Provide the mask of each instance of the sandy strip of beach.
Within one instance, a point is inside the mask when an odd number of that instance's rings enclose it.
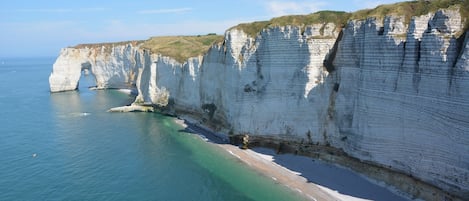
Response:
[[[227,144],[217,144],[221,147],[227,151],[234,156],[238,158],[243,162],[256,170],[269,177],[299,193],[303,195],[312,200],[339,200],[326,192],[322,190],[316,185],[312,183],[308,183],[306,179],[298,175],[301,173],[294,172],[273,162],[272,156],[261,154],[249,149],[244,150],[239,148],[239,147]]]
[[[271,178],[277,182],[288,187],[302,195],[306,198],[312,200],[338,200],[353,201],[376,200],[404,201],[409,199],[396,194],[388,188],[377,184],[362,176],[350,170],[307,157],[290,154],[276,154],[273,150],[265,148],[243,149],[227,143],[227,139],[222,139],[217,134],[183,120],[176,120],[177,123],[185,127],[187,131],[207,137],[206,141],[225,150],[238,159],[264,175]]]

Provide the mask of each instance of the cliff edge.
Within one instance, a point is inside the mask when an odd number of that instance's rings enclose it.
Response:
[[[152,105],[166,112],[191,119],[215,131],[229,136],[246,135],[281,146],[289,145],[294,152],[304,154],[315,147],[334,150],[343,155],[344,160],[357,160],[361,163],[369,165],[362,168],[350,167],[363,172],[370,171],[366,167],[377,167],[386,171],[376,177],[392,184],[418,198],[429,200],[463,200],[469,198],[469,80],[469,35],[467,29],[468,19],[465,14],[468,3],[462,0],[444,7],[436,4],[447,1],[421,1],[395,4],[400,6],[422,3],[427,6],[424,14],[410,17],[408,13],[387,13],[383,16],[376,15],[383,6],[370,10],[348,13],[339,12],[330,17],[328,12],[309,15],[313,21],[306,23],[291,23],[283,18],[277,18],[272,21],[241,25],[226,31],[223,42],[216,42],[205,52],[188,58],[178,59],[151,50],[138,43],[92,47],[64,48],[57,59],[49,79],[51,92],[76,90],[82,69],[89,69],[95,77],[97,88],[134,88],[139,92],[134,104]],[[414,180],[432,187],[415,186],[398,183]],[[404,180],[393,181],[393,175],[400,175]],[[361,19],[363,13],[372,17]],[[346,165],[351,162],[341,162]]]

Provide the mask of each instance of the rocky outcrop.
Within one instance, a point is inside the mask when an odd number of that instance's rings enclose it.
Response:
[[[100,89],[111,88],[131,88],[135,86],[138,70],[147,63],[148,66],[150,62],[146,63],[144,59],[150,55],[148,53],[130,45],[114,46],[88,47],[80,48],[63,48],[59,56],[53,66],[52,72],[49,78],[50,88],[51,92],[56,92],[74,90],[78,89],[78,84],[82,71],[87,70],[91,70],[92,75],[94,75],[96,80],[96,87]]]
[[[133,105],[125,106],[115,107],[108,110],[108,112],[154,112],[154,108],[151,106],[146,106],[135,104],[131,104]]]
[[[235,29],[226,32],[224,44],[215,44],[204,56],[190,58],[182,64],[171,58],[149,53],[131,45],[97,49],[85,48],[81,49],[67,48],[62,51],[54,66],[50,79],[51,92],[76,89],[81,70],[90,68],[99,88],[121,88],[134,87],[139,91],[134,104],[161,106],[168,112],[194,119],[216,131],[230,135],[243,134],[304,144],[313,144],[335,148],[359,160],[411,176],[463,198],[469,196],[469,106],[469,34],[463,34],[461,18],[457,10],[441,10],[433,14],[413,17],[410,23],[406,23],[404,17],[390,16],[381,21],[373,18],[350,21],[343,30],[330,23],[303,27],[287,26],[264,29],[256,38],[251,38],[242,31]]]

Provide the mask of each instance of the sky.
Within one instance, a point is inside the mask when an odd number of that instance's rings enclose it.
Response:
[[[0,57],[24,57],[57,56],[61,48],[83,43],[109,42],[146,39],[152,36],[177,35],[202,35],[210,33],[224,34],[225,30],[240,23],[268,20],[274,17],[295,14],[307,14],[323,10],[345,11],[350,12],[367,8],[373,8],[380,4],[394,3],[401,0],[261,0],[201,0],[197,1],[175,0],[76,0],[72,1],[64,0],[14,0],[14,1],[0,1]]]

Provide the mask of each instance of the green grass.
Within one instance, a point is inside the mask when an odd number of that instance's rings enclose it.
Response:
[[[243,23],[229,29],[229,30],[236,29],[242,30],[245,33],[252,37],[255,37],[263,29],[268,27],[271,25],[270,21],[256,21],[258,22],[247,23]]]
[[[293,15],[274,18],[269,21],[265,21],[241,24],[229,29],[240,29],[250,36],[255,37],[261,31],[266,28],[277,26],[293,25],[303,27],[307,25],[318,24],[323,24],[331,22],[334,23],[340,27],[344,27],[348,20],[360,20],[372,17],[379,19],[384,19],[384,17],[389,15],[404,16],[406,20],[406,23],[409,23],[412,16],[418,16],[437,11],[439,9],[445,9],[460,6],[460,12],[465,24],[464,30],[469,29],[469,0],[432,0],[430,1],[423,0],[411,1],[392,4],[381,5],[373,9],[369,9],[361,10],[351,13],[335,11],[321,11],[307,15]]]
[[[346,23],[351,14],[346,12],[334,11],[320,11],[315,13],[307,15],[295,15],[285,16],[274,18],[269,21],[261,21],[257,22],[240,24],[234,27],[230,28],[230,30],[235,29],[240,29],[251,37],[255,37],[261,31],[266,28],[278,26],[283,26],[290,25],[304,27],[307,25],[316,24],[325,24],[331,22],[340,26],[343,27]]]
[[[407,24],[409,22],[412,16],[419,16],[427,14],[433,12],[435,12],[439,9],[446,9],[457,5],[461,5],[461,15],[465,18],[467,18],[467,9],[469,4],[467,0],[436,0],[430,1],[421,0],[417,1],[414,1],[397,3],[393,4],[381,5],[373,9],[369,9],[357,11],[352,14],[351,19],[364,19],[368,17],[375,17],[383,20],[384,16],[391,15],[405,16]]]
[[[81,48],[100,49],[103,47],[105,48],[104,51],[110,54],[112,50],[111,48],[115,46],[117,46],[131,44],[134,46],[136,46],[141,44],[145,41],[141,40],[134,40],[132,41],[111,42],[101,43],[83,44],[80,44],[73,47],[74,48]],[[94,54],[95,57],[98,55]]]
[[[392,4],[381,5],[373,9],[369,9],[361,10],[351,13],[336,11],[322,11],[306,15],[293,15],[274,18],[268,21],[262,21],[240,24],[229,29],[238,29],[242,30],[251,37],[256,37],[263,29],[271,27],[291,25],[303,28],[307,25],[333,23],[339,26],[337,28],[343,28],[349,20],[357,19],[360,20],[372,17],[383,20],[385,16],[391,15],[404,16],[408,24],[412,16],[419,16],[442,9],[460,7],[460,13],[465,23],[463,31],[468,30],[469,26],[469,0],[419,0],[417,1],[411,1]],[[82,48],[86,47],[91,48],[111,47],[116,45],[123,45],[131,43],[135,46],[140,45],[144,48],[149,50],[153,53],[159,54],[173,58],[181,63],[185,62],[188,58],[205,54],[212,45],[223,41],[223,36],[210,33],[208,35],[200,36],[175,36],[153,37],[147,40],[133,41],[129,41],[113,43],[82,44],[74,47],[78,48]],[[111,48],[106,48],[109,52]]]
[[[132,40],[134,41],[130,41],[114,42],[102,43],[84,44],[80,44],[73,47],[76,48],[86,48],[84,47],[93,48],[99,48],[103,47],[110,48],[114,46],[124,45],[131,44],[134,46],[141,44],[145,41],[143,40]]]
[[[272,26],[282,26],[289,25],[302,26],[314,24],[321,24],[332,23],[336,24],[340,26],[345,26],[347,21],[350,16],[350,13],[337,11],[320,11],[315,13],[307,15],[297,15],[278,17],[270,20]]]
[[[159,54],[170,57],[176,60],[181,63],[184,63],[188,58],[197,56],[205,54],[212,45],[223,41],[223,35],[208,34],[203,36],[169,36],[153,37],[147,40],[135,41],[130,41],[111,43],[82,44],[75,46],[75,48],[85,48],[83,47],[93,48],[110,47],[106,50],[110,51],[111,47],[119,45],[125,45],[131,43],[135,46],[140,45],[144,49],[150,50],[153,53]]]
[[[149,49],[153,53],[161,54],[169,57],[173,58],[179,62],[182,63],[191,57],[194,57],[205,54],[212,45],[223,41],[223,35],[218,35],[208,34],[210,35],[198,36],[173,36],[153,37],[143,43],[142,46],[145,49]]]

